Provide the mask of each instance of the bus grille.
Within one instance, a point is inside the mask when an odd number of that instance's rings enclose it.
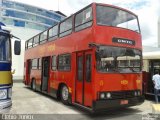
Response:
[[[112,99],[120,99],[131,98],[135,97],[134,92],[136,91],[120,91],[116,92],[111,92]]]

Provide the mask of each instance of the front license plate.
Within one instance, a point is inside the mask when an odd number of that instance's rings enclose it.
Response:
[[[128,104],[128,100],[121,100],[120,103],[122,105]]]

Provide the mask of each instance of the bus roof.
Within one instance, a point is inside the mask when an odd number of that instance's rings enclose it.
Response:
[[[10,31],[2,28],[0,28],[0,33],[10,34]]]

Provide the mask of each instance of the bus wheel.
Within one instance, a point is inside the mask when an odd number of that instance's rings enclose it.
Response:
[[[61,89],[61,100],[63,103],[68,105],[69,103],[69,91],[67,86],[65,85],[63,85]]]
[[[34,78],[32,81],[32,90],[35,91],[36,91],[36,86]]]

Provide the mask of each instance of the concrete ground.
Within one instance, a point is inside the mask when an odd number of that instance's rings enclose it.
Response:
[[[87,114],[89,113],[85,111],[74,106],[67,106],[63,104],[55,99],[42,94],[37,92],[34,92],[28,88],[23,85],[25,84],[19,83],[14,83],[13,92],[13,96],[12,98],[13,104],[8,113],[7,111],[6,113],[13,114],[42,114],[45,116],[37,117],[45,119],[49,117],[49,116],[44,114],[50,114],[51,119],[52,117],[53,119],[53,114],[58,120],[58,117],[63,118],[63,117],[66,118],[66,114],[69,117],[71,117],[67,119],[73,118],[77,118],[80,120],[85,118],[92,119],[92,118],[99,119],[118,119],[116,120],[122,119],[122,120],[126,119],[134,120],[135,118],[138,119],[142,119],[142,115],[150,113],[152,113],[152,106],[153,102],[147,100],[141,105],[128,108],[117,110],[109,112],[109,111],[99,115],[97,114]],[[61,115],[63,116],[58,116]]]

